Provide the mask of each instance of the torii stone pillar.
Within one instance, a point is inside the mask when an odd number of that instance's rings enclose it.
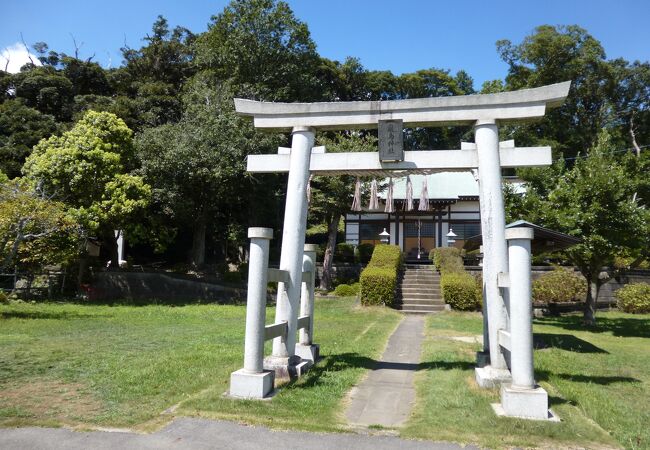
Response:
[[[479,120],[475,126],[475,139],[478,159],[480,208],[483,243],[483,289],[485,306],[484,310],[487,314],[490,361],[490,366],[476,368],[476,377],[478,384],[483,387],[492,387],[510,379],[508,368],[497,337],[498,329],[508,329],[508,316],[505,295],[498,287],[497,278],[499,273],[508,271],[508,260],[505,236],[505,214],[502,187],[498,129],[495,120]]]
[[[290,155],[290,162],[285,209],[281,251],[280,270],[286,270],[289,274],[289,283],[278,282],[276,313],[276,323],[286,321],[288,328],[286,338],[279,337],[273,340],[273,355],[265,359],[265,368],[276,372],[276,378],[286,378],[295,375],[296,365],[300,362],[300,358],[295,353],[298,314],[299,314],[303,266],[303,252],[305,241],[305,237],[307,213],[307,188],[310,171],[311,152],[313,147],[315,134],[313,128],[303,127],[294,127],[292,134],[292,143]]]
[[[535,383],[533,359],[532,300],[531,275],[531,242],[534,236],[534,229],[523,227],[509,228],[505,235],[508,241],[509,267],[507,284],[510,292],[511,308],[511,329],[504,334],[512,355],[512,383],[505,383],[501,385],[501,404],[493,405],[495,412],[500,415],[533,419],[558,421],[559,419],[548,408],[548,395],[546,391]]]
[[[318,248],[318,244],[305,244],[304,248],[303,265],[303,272],[310,272],[309,280],[302,282],[300,305],[300,316],[309,316],[309,326],[301,329],[299,333],[299,341],[295,348],[295,353],[304,360],[314,363],[318,360],[319,354],[319,345],[313,343],[314,317],[314,300],[316,269],[316,257]]]
[[[265,331],[266,305],[269,251],[270,241],[273,236],[273,230],[269,228],[248,228],[248,236],[251,240],[249,256],[248,289],[247,295],[244,368],[231,373],[229,392],[231,396],[245,398],[264,398],[274,389],[274,371],[263,370],[263,362]]]

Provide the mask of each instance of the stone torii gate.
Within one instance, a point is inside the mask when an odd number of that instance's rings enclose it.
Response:
[[[484,336],[484,355],[479,355],[476,377],[481,387],[491,387],[510,382],[509,360],[512,346],[510,332],[521,329],[520,324],[510,326],[508,291],[530,295],[530,289],[509,286],[509,273],[501,173],[502,168],[545,166],[552,164],[551,147],[516,147],[512,141],[499,142],[498,125],[541,118],[549,108],[561,105],[568,94],[570,81],[536,88],[502,93],[400,100],[308,103],[277,103],[235,99],[236,112],[253,118],[255,127],[269,130],[293,132],[291,148],[280,148],[276,155],[248,155],[247,170],[254,173],[289,172],[288,180],[280,265],[273,278],[279,282],[275,323],[286,324],[280,334],[268,331],[265,335],[274,337],[272,355],[264,360],[264,368],[283,378],[300,372],[300,359],[315,361],[316,349],[312,346],[313,326],[313,300],[311,318],[299,317],[301,287],[304,283],[303,257],[307,212],[307,187],[310,174],[318,175],[403,176],[409,173],[426,173],[478,170],[479,194],[484,256],[483,267]],[[326,153],[323,147],[314,147],[315,130],[371,129],[379,126],[380,121],[388,121],[410,127],[473,125],[475,130],[475,144],[462,144],[459,150],[406,151],[392,158],[380,157],[380,153]],[[233,389],[238,383],[236,375],[246,377],[242,371],[237,371],[231,380],[231,394],[248,397],[251,391]],[[525,240],[531,236],[522,234],[509,237],[517,248],[526,248]],[[296,334],[299,328],[308,330],[309,339],[296,345]],[[266,229],[252,229],[249,237],[269,239]],[[249,280],[267,276],[254,273],[251,263]],[[531,382],[517,383],[515,379],[512,386],[525,384],[530,390]],[[256,332],[260,337],[264,330],[263,322]],[[260,360],[254,370],[262,371]],[[516,259],[525,262],[525,256]],[[247,315],[247,340],[249,326]]]

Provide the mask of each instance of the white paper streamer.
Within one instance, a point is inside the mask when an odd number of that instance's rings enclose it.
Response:
[[[376,179],[373,179],[371,185],[371,190],[369,204],[368,209],[372,211],[372,210],[376,210],[379,209],[378,198],[378,190],[377,183]]]
[[[357,211],[357,212],[362,210],[361,203],[361,183],[359,178],[357,177],[355,184],[355,188],[353,201],[351,209],[353,211]]]
[[[407,175],[406,182],[406,211],[412,211],[413,209],[413,188],[410,176]]]
[[[384,212],[388,213],[392,213],[394,212],[393,191],[393,185],[392,178],[389,178],[389,182],[386,199],[386,203],[385,210]]]
[[[428,192],[427,177],[425,176],[423,181],[421,193],[420,197],[418,210],[421,211],[429,211],[429,198]]]

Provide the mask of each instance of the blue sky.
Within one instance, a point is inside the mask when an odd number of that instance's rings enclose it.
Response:
[[[497,39],[509,39],[517,44],[539,24],[577,24],[585,28],[603,44],[609,58],[622,57],[631,60],[650,61],[650,0],[535,0],[466,0],[461,2],[425,0],[288,0],[298,18],[307,23],[321,55],[333,59],[343,60],[347,56],[358,56],[366,68],[390,70],[397,74],[432,67],[451,69],[452,73],[463,68],[473,77],[477,88],[486,80],[505,77],[507,68],[494,50]],[[87,57],[95,53],[95,60],[105,66],[121,64],[119,49],[125,41],[132,47],[138,47],[158,14],[163,14],[172,26],[182,25],[196,32],[205,31],[211,15],[219,13],[228,1],[220,0],[129,0],[98,1],[94,0],[2,0],[0,19],[0,50],[20,42],[21,31],[27,44],[45,40],[53,50],[73,53],[71,34],[82,44],[81,57]]]

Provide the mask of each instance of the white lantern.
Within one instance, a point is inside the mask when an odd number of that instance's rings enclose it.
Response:
[[[457,235],[454,233],[452,228],[450,228],[449,232],[446,234],[448,247],[449,246],[453,246],[455,244]]]

